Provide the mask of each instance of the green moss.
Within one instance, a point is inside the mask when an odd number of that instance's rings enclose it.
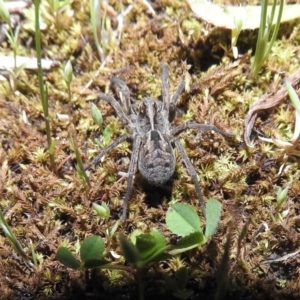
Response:
[[[106,293],[107,298],[116,298],[121,295],[132,296],[136,292],[133,276],[114,270],[83,274],[65,268],[53,259],[59,246],[64,246],[78,254],[80,242],[86,237],[95,234],[105,235],[106,230],[111,229],[119,217],[127,184],[126,179],[119,176],[118,172],[127,172],[131,151],[131,141],[125,142],[104,157],[103,161],[89,171],[90,186],[82,184],[74,167],[75,163],[67,133],[72,129],[85,165],[113,140],[126,132],[111,106],[103,100],[97,104],[103,116],[103,129],[109,126],[112,136],[104,143],[102,138],[103,134],[93,122],[90,111],[90,101],[96,99],[99,91],[111,94],[110,79],[114,74],[125,80],[130,88],[132,102],[139,102],[146,96],[161,98],[160,63],[165,61],[170,67],[170,87],[173,92],[181,79],[185,79],[187,89],[179,100],[179,110],[175,124],[190,121],[213,124],[237,135],[237,139],[227,140],[215,133],[197,133],[191,129],[180,136],[196,170],[205,199],[213,197],[223,202],[223,210],[219,230],[207,245],[183,255],[155,264],[149,269],[144,282],[145,290],[155,297],[166,295],[171,297],[162,284],[154,291],[153,286],[160,282],[162,272],[171,275],[184,265],[189,269],[189,288],[199,293],[199,297],[212,297],[217,284],[216,271],[221,260],[225,242],[230,233],[231,239],[229,294],[246,298],[246,290],[251,299],[264,298],[272,292],[275,299],[297,295],[297,257],[284,262],[291,272],[279,271],[271,264],[266,267],[260,263],[273,255],[282,256],[297,249],[299,242],[299,173],[298,158],[290,157],[286,160],[281,149],[274,144],[259,140],[257,136],[290,140],[294,129],[294,109],[288,101],[257,119],[252,137],[255,142],[255,148],[245,148],[242,137],[245,116],[251,104],[267,91],[275,91],[280,88],[282,79],[296,70],[299,59],[299,25],[296,21],[292,27],[283,27],[279,39],[275,44],[259,76],[255,80],[249,79],[250,51],[254,46],[255,31],[242,35],[237,45],[246,54],[237,61],[233,61],[230,46],[230,34],[226,31],[214,28],[194,18],[184,1],[162,1],[159,6],[151,1],[157,14],[154,18],[141,1],[110,1],[109,12],[112,30],[116,30],[116,15],[130,4],[134,7],[124,19],[120,45],[112,50],[102,66],[99,58],[89,21],[89,2],[75,0],[58,9],[51,8],[51,1],[41,2],[43,56],[58,61],[60,65],[44,72],[44,79],[49,89],[49,105],[52,136],[58,142],[55,152],[56,171],[50,173],[43,116],[36,71],[22,71],[17,78],[17,92],[13,91],[8,81],[0,82],[0,167],[0,205],[10,226],[28,253],[31,240],[38,256],[39,265],[36,272],[30,273],[24,264],[16,259],[2,233],[0,237],[1,259],[0,274],[0,293],[16,299],[17,291],[26,292],[25,285],[38,297],[64,297],[64,291],[93,286],[89,291],[92,298]],[[169,241],[176,243],[164,225],[170,187],[155,194],[152,187],[146,188],[138,174],[134,182],[132,195],[129,204],[129,218],[118,229],[110,244],[108,260],[122,264],[117,236],[119,232],[129,235],[136,227],[146,232],[157,227]],[[176,150],[177,163],[170,199],[171,202],[189,201],[200,211],[193,183]],[[22,21],[18,49],[18,55],[35,56],[34,42],[33,7],[29,7]],[[290,209],[286,215],[276,221],[271,215],[275,213],[277,186],[290,187],[283,211]],[[107,222],[94,216],[91,203],[108,202],[111,216]],[[68,90],[63,78],[63,67],[69,58],[72,63],[74,74],[71,86],[71,101],[68,100]],[[248,221],[248,231],[239,246],[237,237]],[[13,54],[6,40],[0,45],[5,56]],[[24,287],[15,288],[21,278]],[[273,284],[277,290],[265,288]],[[235,257],[239,248],[240,258]]]

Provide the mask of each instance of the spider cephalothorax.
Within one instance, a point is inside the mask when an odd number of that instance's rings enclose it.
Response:
[[[162,64],[162,100],[156,100],[150,97],[145,98],[139,105],[133,105],[131,102],[129,89],[124,81],[116,77],[111,80],[117,93],[119,94],[120,102],[111,96],[99,93],[98,100],[106,100],[113,106],[118,116],[131,133],[126,133],[119,137],[110,145],[101,152],[84,170],[84,171],[100,161],[102,157],[122,142],[128,139],[133,141],[133,146],[131,159],[128,172],[127,188],[125,193],[123,213],[122,218],[125,219],[129,200],[132,188],[133,178],[138,168],[143,177],[152,185],[161,185],[170,180],[175,171],[176,160],[173,151],[173,146],[177,147],[180,154],[194,183],[199,201],[205,214],[205,207],[196,172],[185,151],[185,150],[178,137],[180,133],[187,129],[193,129],[207,131],[213,130],[225,136],[233,136],[232,134],[224,132],[213,125],[201,124],[193,122],[189,122],[173,127],[172,122],[175,118],[176,104],[179,97],[184,88],[184,81],[181,82],[173,96],[171,98],[169,93],[168,70],[168,65]]]

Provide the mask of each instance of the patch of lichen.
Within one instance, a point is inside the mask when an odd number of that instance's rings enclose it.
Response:
[[[246,149],[241,139],[245,116],[252,102],[273,87],[275,91],[286,74],[291,74],[298,66],[290,61],[299,61],[299,24],[295,23],[292,32],[281,32],[281,39],[277,41],[259,77],[254,80],[249,79],[250,55],[246,54],[240,60],[234,61],[230,49],[230,33],[204,24],[193,17],[184,1],[164,1],[151,3],[158,15],[153,17],[141,2],[122,1],[124,8],[133,3],[133,8],[125,18],[120,47],[110,54],[105,66],[101,70],[89,20],[88,1],[75,1],[52,15],[47,1],[42,2],[42,19],[46,26],[42,33],[43,56],[60,62],[61,66],[44,73],[44,78],[49,88],[49,103],[52,135],[58,142],[55,149],[56,173],[49,171],[45,130],[36,73],[23,71],[18,80],[19,93],[14,93],[7,82],[0,85],[0,163],[1,167],[0,208],[5,211],[5,217],[28,254],[31,242],[40,262],[35,271],[30,270],[13,252],[7,240],[1,235],[0,291],[5,299],[18,299],[25,293],[38,299],[74,299],[89,291],[92,300],[100,295],[109,299],[136,293],[133,277],[120,271],[103,271],[84,274],[66,268],[54,260],[58,246],[65,246],[78,254],[80,241],[92,234],[101,235],[108,244],[106,230],[112,228],[121,213],[122,199],[127,186],[126,178],[120,179],[118,172],[127,172],[130,155],[130,143],[124,143],[108,154],[89,174],[91,186],[84,184],[75,171],[75,161],[68,136],[71,127],[75,128],[77,141],[86,165],[102,148],[93,141],[102,135],[93,122],[90,113],[90,102],[96,98],[98,91],[111,93],[109,82],[112,75],[118,75],[127,82],[133,99],[139,101],[146,96],[161,97],[160,62],[166,62],[170,67],[170,85],[173,92],[182,78],[186,80],[186,89],[179,102],[180,112],[175,124],[188,120],[214,124],[237,135],[237,139],[225,139],[216,133],[199,133],[188,131],[181,135],[187,152],[197,171],[205,199],[212,197],[222,201],[223,209],[219,230],[209,243],[178,258],[159,263],[149,270],[144,285],[148,294],[158,296],[165,292],[162,285],[156,292],[152,289],[163,272],[171,274],[184,264],[189,270],[188,288],[193,289],[196,297],[212,298],[218,287],[217,276],[227,238],[231,235],[228,292],[236,298],[261,299],[271,296],[290,299],[299,295],[299,255],[281,262],[263,265],[263,261],[284,256],[298,250],[300,221],[299,160],[291,157],[285,162],[282,152],[276,146],[257,139],[257,135],[289,139],[293,131],[293,106],[287,101],[256,121],[255,149]],[[128,220],[117,229],[128,237],[134,228],[145,232],[157,227],[167,237],[172,239],[164,224],[169,199],[151,192],[137,174],[130,201]],[[190,202],[200,211],[193,183],[175,150],[178,163],[172,186],[172,200]],[[22,21],[21,36],[18,54],[34,56],[31,7]],[[101,100],[98,105],[104,117],[103,127],[111,126],[114,139],[126,131],[109,104]],[[288,213],[279,219],[274,219],[277,189],[288,185],[289,189],[288,199],[279,211]],[[63,79],[62,67],[68,58],[72,63],[74,72],[71,103]],[[109,202],[111,217],[106,223],[92,212],[91,203]],[[109,261],[124,262],[113,253],[121,254],[116,235],[110,241]],[[254,48],[252,34],[241,36],[244,53]],[[2,49],[7,54],[13,54],[5,40]],[[110,4],[119,12],[119,2],[113,0]],[[245,236],[240,239],[243,228],[247,228]],[[93,84],[84,88],[91,78]]]

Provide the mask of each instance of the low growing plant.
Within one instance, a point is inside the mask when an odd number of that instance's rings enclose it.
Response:
[[[71,103],[71,85],[73,77],[73,70],[72,65],[69,59],[64,68],[63,74],[64,80],[67,86],[68,92],[69,103]]]
[[[279,9],[276,22],[274,29],[272,25],[274,20],[275,15],[275,11],[277,7],[277,0],[273,1],[273,3],[270,16],[268,13],[268,0],[263,0],[261,10],[261,17],[259,30],[256,47],[254,58],[252,62],[251,69],[251,77],[254,78],[257,76],[263,64],[267,58],[276,39],[279,29],[283,10],[284,2],[283,0],[280,0]],[[273,30],[272,36],[270,35]]]
[[[75,166],[77,173],[84,184],[89,184],[89,180],[88,177],[85,172],[82,171],[84,167],[83,164],[80,152],[76,142],[71,133],[70,132],[69,137],[70,141],[74,152],[75,154],[77,165]]]
[[[13,51],[14,63],[14,67],[11,69],[6,69],[9,74],[9,79],[10,85],[13,91],[16,91],[17,87],[17,79],[26,66],[26,63],[21,65],[18,68],[17,63],[17,52],[20,26],[18,26],[14,29],[11,21],[9,13],[5,4],[3,0],[0,0],[0,18],[7,23],[8,27],[8,31],[3,25],[2,29],[8,40],[11,47]]]
[[[272,217],[274,221],[275,222],[280,220],[288,214],[289,210],[289,209],[286,210],[282,212],[280,212],[282,206],[287,199],[287,196],[289,187],[287,187],[284,189],[283,189],[280,187],[279,187],[277,192],[276,199],[276,207],[274,215],[272,215]]]
[[[0,225],[13,248],[31,268],[32,267],[34,266],[30,260],[30,259],[23,248],[15,235],[8,224],[1,210],[0,211]]]
[[[170,251],[168,251],[169,254],[174,255],[181,253],[200,246],[206,243],[211,236],[216,232],[218,224],[220,220],[221,212],[221,203],[214,199],[209,199],[206,206],[206,226],[204,234],[201,225],[201,221],[199,217],[193,207],[187,204],[181,203],[177,203],[171,206],[167,212],[166,221],[168,229],[173,233],[183,237],[178,241],[177,245],[172,247]]]
[[[49,118],[48,97],[48,91],[46,86],[44,86],[43,77],[43,72],[41,62],[41,38],[39,18],[40,8],[40,0],[34,0],[35,12],[35,40],[37,57],[38,77],[39,82],[40,94],[43,110],[45,121],[46,130],[48,146],[48,150],[50,161],[50,169],[55,170],[54,150],[56,145],[56,142],[52,140],[50,122]]]
[[[221,213],[221,203],[214,199],[209,199],[206,206],[206,226],[204,234],[201,225],[201,221],[194,208],[190,205],[182,203],[173,204],[169,209],[166,216],[166,225],[171,232],[182,237],[176,245],[168,245],[167,241],[160,231],[153,229],[148,233],[144,233],[139,230],[135,230],[131,235],[130,240],[122,234],[119,234],[119,243],[123,256],[130,266],[117,265],[107,261],[104,257],[105,249],[104,243],[101,237],[97,236],[90,236],[83,241],[80,246],[80,260],[77,259],[67,247],[60,247],[55,258],[66,266],[76,270],[81,270],[98,268],[103,269],[117,269],[126,271],[132,274],[135,278],[139,288],[139,299],[143,299],[142,270],[152,265],[153,263],[171,258],[171,257],[200,246],[207,242],[210,237],[216,232]],[[173,295],[181,299],[187,299],[186,297],[191,295],[191,291],[185,289],[187,281],[187,270],[184,268],[176,271],[173,279],[169,276],[165,277],[167,289],[172,290]],[[102,206],[93,204],[94,209],[98,214],[107,216],[108,212],[107,205]],[[119,225],[118,221],[110,232],[114,235]]]
[[[103,137],[103,141],[102,142],[96,138],[95,141],[100,147],[103,147],[108,144],[111,140],[113,133],[111,126],[108,124],[103,130],[103,118],[101,112],[98,108],[93,102],[91,105],[91,114],[94,122],[98,125]]]

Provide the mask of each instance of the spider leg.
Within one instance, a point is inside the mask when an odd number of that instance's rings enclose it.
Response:
[[[131,135],[127,133],[119,137],[111,144],[103,150],[102,151],[102,152],[95,157],[90,164],[83,169],[84,172],[91,168],[91,167],[99,162],[102,158],[105,155],[109,152],[119,144],[128,139],[132,138],[132,135]]]
[[[184,88],[185,84],[186,83],[182,80],[176,91],[172,97],[171,102],[169,107],[168,118],[169,122],[172,123],[176,116],[176,107],[177,101]]]
[[[141,143],[141,137],[139,136],[135,136],[134,139],[133,144],[133,148],[128,172],[127,187],[124,199],[123,207],[122,220],[124,221],[126,220],[128,204],[133,185],[133,179],[137,169],[139,154]]]
[[[175,119],[176,111],[176,107],[177,101],[183,90],[185,86],[185,84],[184,80],[182,80],[173,96],[172,95],[172,99],[170,98],[169,83],[169,70],[167,65],[166,64],[162,64],[161,66],[162,70],[162,74],[161,78],[162,82],[162,95],[165,111],[166,109],[169,121],[170,122],[171,122]]]
[[[125,112],[128,114],[130,111],[131,104],[130,101],[130,91],[127,85],[124,81],[117,77],[113,77],[111,81],[114,85],[114,87],[119,96],[120,99],[125,108]]]
[[[184,89],[185,85],[185,81],[183,80],[182,80],[179,85],[176,91],[172,97],[171,102],[172,103],[173,103],[175,107],[177,103],[177,101],[178,99]]]
[[[235,135],[231,133],[226,132],[213,125],[205,124],[201,124],[194,122],[187,122],[172,128],[171,131],[171,135],[174,136],[175,136],[187,129],[195,129],[205,131],[215,131],[222,135],[226,137],[234,137]]]
[[[161,73],[162,89],[162,94],[163,102],[164,106],[168,113],[169,113],[170,102],[169,85],[169,70],[168,65],[164,64],[161,64],[162,74]]]
[[[197,195],[202,209],[205,217],[206,215],[205,204],[203,198],[200,186],[198,181],[197,174],[194,167],[191,162],[184,148],[179,139],[175,139],[177,140],[174,140],[175,145],[177,148],[181,156],[189,174],[191,176],[195,186],[196,192]]]
[[[129,125],[129,128],[132,129],[130,125],[132,125],[130,120],[123,110],[121,106],[117,100],[113,97],[105,94],[100,93],[97,98],[96,103],[100,100],[104,100],[108,102],[112,105],[116,112],[118,116],[125,125]]]

